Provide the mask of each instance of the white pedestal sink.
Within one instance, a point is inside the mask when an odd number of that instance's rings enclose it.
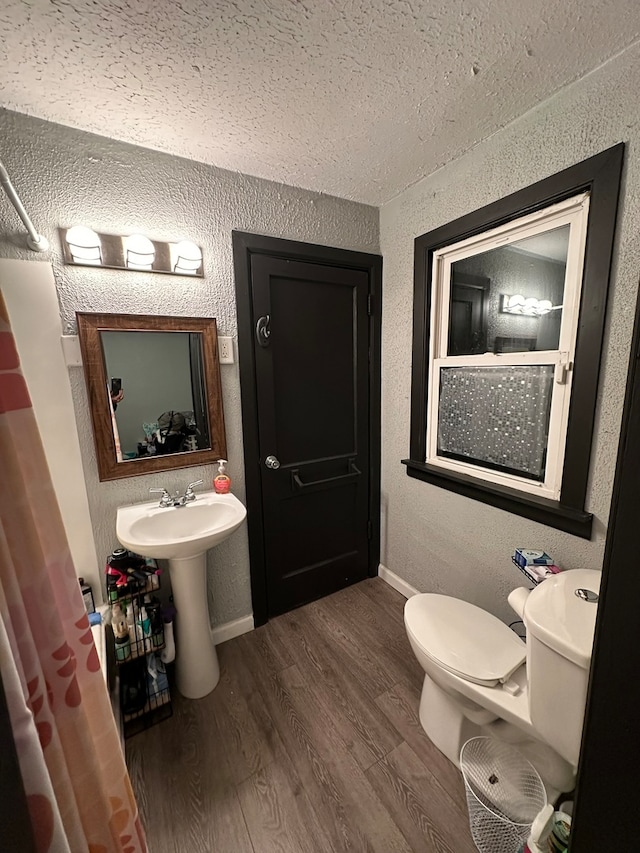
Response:
[[[134,552],[152,558],[168,559],[174,602],[178,612],[176,627],[176,681],[180,693],[187,698],[202,698],[214,689],[218,682],[220,674],[216,650],[211,640],[209,616],[207,602],[206,555],[207,550],[224,540],[242,524],[246,516],[246,508],[233,494],[197,493],[197,499],[181,507],[159,507],[156,502],[119,507],[117,511],[116,535],[122,545]]]

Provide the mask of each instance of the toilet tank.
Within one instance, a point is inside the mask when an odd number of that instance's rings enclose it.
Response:
[[[578,762],[597,609],[597,602],[592,600],[599,592],[601,572],[593,570],[570,570],[545,580],[534,589],[526,600],[523,618],[527,631],[527,664],[530,716],[534,727],[544,740],[564,758],[575,766]]]

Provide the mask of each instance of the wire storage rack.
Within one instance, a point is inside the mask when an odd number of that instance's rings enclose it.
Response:
[[[111,590],[112,622],[106,629],[110,633],[109,646],[112,650],[112,659],[119,684],[120,706],[124,737],[128,738],[172,716],[172,705],[168,674],[160,653],[165,647],[164,628],[160,604],[155,594],[159,588],[158,575],[149,575],[145,583],[133,578],[128,584],[118,587],[117,596]]]

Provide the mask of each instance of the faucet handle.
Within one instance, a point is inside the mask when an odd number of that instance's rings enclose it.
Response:
[[[200,485],[204,482],[202,478],[199,480],[189,484],[185,490],[184,499],[186,501],[191,501],[196,499],[196,496],[193,490],[194,487]]]
[[[164,488],[160,488],[150,488],[149,491],[151,493],[162,493],[160,501],[160,506],[162,507],[173,506],[173,499],[169,492]]]

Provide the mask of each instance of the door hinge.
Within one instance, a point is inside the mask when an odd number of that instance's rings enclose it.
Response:
[[[370,317],[373,313],[373,296],[370,292],[367,297],[367,313]]]
[[[372,539],[373,532],[372,523],[370,520],[367,523],[367,533],[368,539]]]

